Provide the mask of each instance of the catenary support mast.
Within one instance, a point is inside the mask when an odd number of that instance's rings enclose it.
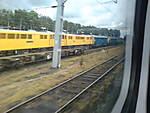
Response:
[[[57,0],[58,4],[57,9],[57,14],[55,28],[55,39],[53,51],[52,66],[52,68],[60,68],[61,54],[61,42],[63,27],[63,19],[64,5],[64,0]]]

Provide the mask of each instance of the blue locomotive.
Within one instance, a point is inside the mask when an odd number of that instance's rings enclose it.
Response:
[[[112,37],[104,36],[93,36],[94,38],[94,44],[90,46],[92,47],[90,48],[95,48],[102,47],[110,45],[115,45],[122,44],[123,43],[123,39],[121,38]]]
[[[93,46],[92,44],[90,48],[94,48],[103,47],[109,45],[108,37],[106,36],[93,36],[94,38],[94,42]]]

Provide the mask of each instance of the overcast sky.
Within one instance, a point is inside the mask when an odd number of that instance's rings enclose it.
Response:
[[[82,24],[83,25],[92,25],[100,27],[113,27],[124,26],[125,21],[126,5],[126,1],[128,0],[118,0],[118,3],[116,4],[112,2],[106,2],[108,3],[102,2],[99,1],[112,1],[110,0],[67,0],[66,4],[65,2],[64,18],[69,21]],[[44,7],[48,7],[53,5],[57,5],[57,4],[56,0],[14,0],[0,0],[0,8],[22,9],[33,9],[38,13],[41,15],[48,16],[52,18],[53,19],[55,19],[56,15],[56,8],[41,8]]]

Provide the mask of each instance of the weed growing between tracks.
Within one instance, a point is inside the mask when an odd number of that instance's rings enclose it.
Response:
[[[62,60],[62,68],[58,70],[50,69],[50,67],[51,63],[47,63],[38,65],[30,66],[25,69],[20,69],[22,70],[15,71],[8,73],[3,73],[6,75],[1,76],[0,74],[0,93],[1,91],[0,98],[0,112],[2,112],[15,105],[21,102],[26,100],[31,97],[41,92],[62,82],[91,67],[98,63],[103,62],[107,59],[113,56],[115,56],[120,54],[123,52],[123,48],[117,47],[115,48],[113,48],[109,49],[107,53],[106,53],[103,51],[93,53],[81,56],[65,59]],[[80,64],[81,59],[83,59],[82,66]]]

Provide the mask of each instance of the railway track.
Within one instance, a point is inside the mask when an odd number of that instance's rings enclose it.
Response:
[[[19,55],[15,55],[11,56],[0,57],[0,71],[4,71],[6,70],[15,68],[26,65],[26,64],[39,63],[37,62],[47,61],[52,59],[52,51],[47,51],[43,52],[33,53],[28,53]],[[88,49],[84,51],[84,54],[89,54],[95,52],[112,48],[114,46],[107,46],[109,47],[104,47],[93,49]],[[76,56],[71,52],[70,54],[69,54],[65,52],[63,52],[62,55],[63,58],[72,57]]]
[[[46,51],[44,52],[30,53],[23,54],[17,55],[6,56],[0,57],[0,60],[13,58],[17,58],[26,56],[39,55],[49,54],[53,51]],[[108,49],[113,47],[115,46],[109,46],[107,47],[103,47],[92,49],[85,50],[87,51],[85,53],[95,52],[103,49]]]
[[[77,75],[74,77],[44,92],[22,103],[11,108],[7,111],[4,113],[53,113],[61,111],[63,109],[69,104],[73,101],[86,90],[94,84],[108,73],[114,68],[121,62],[124,60],[120,57],[122,56],[116,56],[114,57],[109,59],[103,63],[97,65],[93,67],[88,70],[81,73],[82,74]]]
[[[104,84],[105,78],[106,76],[107,78],[107,75],[110,77],[112,73],[112,72],[116,71],[116,70],[118,67],[119,66],[123,63],[121,62],[125,59],[123,59],[121,60],[113,66],[107,71],[97,79],[91,84],[83,90],[77,95],[69,101],[55,112],[56,113],[81,113],[79,112],[85,113],[83,112],[85,108],[83,106],[87,106],[86,107],[92,102],[90,101],[94,99],[98,96],[100,95],[97,94],[97,90],[99,90],[99,92],[102,92],[100,88],[102,88]],[[83,107],[79,108],[81,107],[77,105],[80,105]],[[108,88],[104,89],[106,90]],[[104,90],[104,94],[105,92]]]

